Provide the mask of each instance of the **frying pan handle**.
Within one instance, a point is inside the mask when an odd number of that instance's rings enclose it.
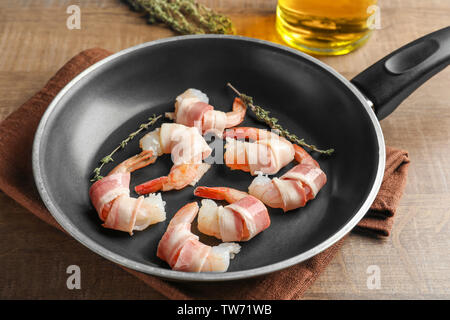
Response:
[[[379,120],[383,119],[395,110],[402,101],[427,80],[450,64],[450,27],[447,27],[429,34],[406,45],[395,51],[377,62],[351,80],[354,85],[374,103],[375,111]]]

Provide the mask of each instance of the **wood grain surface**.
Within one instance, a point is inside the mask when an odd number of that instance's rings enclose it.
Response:
[[[306,293],[304,299],[450,299],[450,67],[430,80],[406,100],[395,113],[381,122],[387,145],[408,150],[412,161],[406,191],[399,208],[392,236],[383,241],[352,234],[329,267]],[[70,58],[81,50],[92,47],[101,47],[114,52],[144,42],[174,35],[171,31],[159,26],[151,26],[119,0],[91,0],[69,1],[45,0],[2,0],[0,4],[0,120],[5,118],[44,85],[49,78]],[[0,191],[0,299],[80,299],[162,299],[163,297],[117,266],[95,254],[71,238],[40,221]],[[380,0],[382,26],[362,48],[345,56],[320,58],[349,79],[388,53],[412,40],[449,24],[450,0]],[[202,2],[230,15],[239,34],[281,43],[274,29],[276,0],[211,0]],[[67,290],[66,285],[66,267],[73,264],[80,266],[82,273],[81,290]],[[66,29],[67,8],[72,3],[81,7],[81,30]],[[367,288],[367,268],[371,265],[379,266],[381,273],[381,289],[371,290]]]

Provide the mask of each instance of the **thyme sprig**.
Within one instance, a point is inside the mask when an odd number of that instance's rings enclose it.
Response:
[[[137,135],[142,131],[147,129],[151,126],[155,124],[158,119],[162,117],[162,115],[152,115],[148,120],[148,122],[144,123],[139,126],[139,129],[129,134],[127,138],[122,141],[112,152],[100,160],[100,166],[99,166],[93,170],[93,178],[89,181],[94,182],[103,178],[100,174],[101,174],[101,170],[105,164],[109,163],[114,161],[112,157],[119,149],[124,149],[127,144]]]
[[[163,23],[175,31],[181,34],[203,34],[207,33],[220,34],[234,34],[234,29],[231,20],[226,16],[215,12],[211,9],[202,4],[194,0],[126,0],[135,11],[147,12],[149,24],[159,23]]]
[[[291,133],[280,125],[277,118],[271,117],[269,116],[270,112],[266,110],[261,107],[254,104],[252,97],[245,94],[241,93],[229,83],[226,85],[231,88],[254,113],[257,119],[262,122],[266,124],[271,128],[275,130],[282,136],[286,138],[292,142],[304,147],[306,147],[316,152],[327,155],[331,155],[334,151],[331,147],[330,149],[322,150],[313,145],[306,143],[304,139],[299,139],[296,135]]]

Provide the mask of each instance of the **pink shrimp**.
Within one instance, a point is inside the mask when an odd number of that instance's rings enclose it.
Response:
[[[225,128],[229,128],[239,125],[244,119],[246,112],[246,107],[240,98],[235,98],[232,109],[232,111],[226,113],[218,110],[214,110],[214,107],[208,104],[209,100],[205,94],[196,89],[189,89],[176,98],[175,107],[175,112],[171,113],[166,113],[166,117],[172,119],[177,123],[192,127],[196,127],[203,134],[209,131],[212,131],[221,136]]]
[[[220,200],[224,200],[231,204],[224,207],[216,205],[215,201],[207,200],[202,200],[202,206],[199,213],[198,222],[198,227],[199,231],[205,234],[213,236],[224,241],[245,241],[249,240],[270,226],[270,218],[266,207],[261,201],[245,192],[240,191],[232,188],[222,187],[197,187],[194,192],[194,195],[205,198]]]
[[[135,191],[139,194],[145,194],[160,191],[179,190],[189,185],[195,185],[199,180],[209,169],[210,165],[202,161],[209,156],[212,151],[205,140],[195,128],[191,128],[180,124],[168,123],[164,123],[161,127],[145,135],[140,141],[140,145],[143,150],[151,150],[158,156],[167,153],[171,154],[174,165],[167,176],[160,177],[146,182],[135,187]]]
[[[249,193],[259,199],[268,206],[274,208],[281,208],[284,212],[305,206],[308,201],[315,198],[320,189],[326,184],[327,179],[325,174],[320,168],[318,163],[302,148],[294,144],[295,154],[295,158],[299,163],[279,178],[275,178],[271,179],[263,175],[259,175],[254,179],[249,187]]]
[[[156,158],[151,151],[143,151],[143,152],[128,159],[118,165],[105,177],[95,182],[91,187],[89,191],[90,198],[100,218],[104,222],[103,226],[107,228],[128,232],[132,234],[134,230],[143,230],[152,224],[164,221],[166,217],[164,207],[165,203],[161,200],[161,195],[152,194],[147,197],[142,196],[138,198],[134,198],[130,197],[129,183],[130,185],[131,172],[146,166],[154,162]]]
[[[191,225],[198,212],[199,208],[197,202],[193,202],[185,205],[176,213],[170,222],[168,228],[158,244],[157,255],[160,259],[166,261],[173,270],[192,272],[224,272],[228,269],[230,260],[240,251],[240,246],[235,243],[223,243],[217,246],[212,247],[204,244],[199,241],[199,237],[191,232]]]

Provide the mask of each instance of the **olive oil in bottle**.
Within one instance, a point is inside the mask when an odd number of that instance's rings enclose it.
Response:
[[[366,42],[372,31],[369,27],[370,17],[378,7],[375,7],[377,0],[279,0],[277,8],[276,28],[282,39],[291,46],[312,54],[333,55],[339,55],[348,53]]]

